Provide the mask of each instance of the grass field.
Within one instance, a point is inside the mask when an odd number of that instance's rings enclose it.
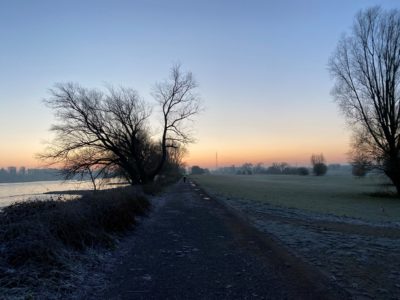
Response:
[[[371,221],[400,221],[400,199],[392,197],[379,197],[370,195],[374,193],[378,194],[387,192],[390,188],[383,184],[389,182],[378,175],[364,178],[355,178],[349,175],[327,176],[320,177],[312,176],[280,175],[203,175],[199,176],[190,176],[203,187],[226,197],[247,199],[266,202],[275,205],[286,207],[296,208],[323,213],[359,218]]]

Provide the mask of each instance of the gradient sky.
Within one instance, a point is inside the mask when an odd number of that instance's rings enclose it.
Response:
[[[398,1],[339,0],[331,1],[231,1],[174,1],[117,1],[39,1],[0,0],[0,167],[12,165],[33,167],[41,165],[33,156],[44,148],[44,141],[52,139],[48,130],[53,122],[52,112],[42,104],[42,99],[48,96],[48,90],[57,82],[74,81],[88,87],[101,87],[108,83],[132,87],[140,92],[142,97],[151,101],[150,93],[154,83],[167,77],[171,64],[181,62],[184,69],[192,70],[198,82],[205,109],[196,122],[197,143],[190,146],[186,160],[189,165],[197,164],[213,168],[217,150],[220,165],[240,164],[247,161],[270,163],[274,161],[286,161],[293,164],[308,164],[311,153],[323,153],[329,162],[345,162],[351,136],[330,94],[333,83],[327,70],[327,62],[343,32],[348,31],[358,10],[375,5],[390,8],[400,5]]]

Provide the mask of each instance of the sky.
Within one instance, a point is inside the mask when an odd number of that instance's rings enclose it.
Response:
[[[400,7],[399,1],[340,0],[220,1],[159,0],[127,1],[116,0],[56,1],[0,0],[0,167],[13,166],[39,167],[43,164],[35,158],[52,138],[49,128],[54,122],[53,112],[43,104],[43,99],[49,96],[48,90],[58,82],[76,82],[88,88],[101,88],[108,84],[134,88],[145,100],[152,101],[151,92],[155,83],[167,78],[172,64],[180,62],[184,70],[191,70],[198,83],[204,109],[194,125],[196,143],[189,145],[185,162],[190,165],[215,168],[217,152],[219,166],[239,165],[245,162],[269,164],[284,161],[294,165],[308,165],[311,153],[323,153],[329,163],[346,163],[351,134],[330,93],[333,83],[326,66],[342,34],[350,30],[355,14],[360,10],[376,5],[386,8]]]

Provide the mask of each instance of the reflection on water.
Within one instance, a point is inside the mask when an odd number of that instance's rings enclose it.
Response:
[[[42,199],[47,198],[56,198],[62,194],[42,195],[44,194],[42,193],[62,191],[81,190],[92,190],[93,188],[91,181],[80,181],[70,180],[68,181],[41,181],[35,182],[13,183],[0,183],[0,207],[8,205],[15,202],[25,200],[38,198]],[[114,184],[118,182],[114,180],[113,181],[101,184],[99,189],[103,189],[115,187],[109,183]],[[62,195],[64,199],[65,198],[72,197],[74,196],[68,196]]]

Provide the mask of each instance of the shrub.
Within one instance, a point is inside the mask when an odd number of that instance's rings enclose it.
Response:
[[[322,176],[326,174],[327,170],[327,166],[323,163],[316,163],[313,167],[313,171],[315,175],[320,176]]]
[[[327,167],[325,163],[325,159],[322,153],[320,154],[313,154],[311,157],[311,163],[313,167],[313,173],[318,176],[320,176],[325,175],[327,171]]]
[[[163,175],[157,176],[155,181],[147,183],[141,186],[142,189],[145,194],[150,195],[156,195],[160,193],[167,187],[178,181],[182,178],[182,174],[177,173],[171,174],[172,173]]]
[[[11,224],[2,230],[2,234],[0,235],[0,239],[4,247],[2,252],[2,256],[9,265],[17,267],[27,264],[37,264],[62,267],[62,260],[59,259],[60,255],[61,244],[50,234],[49,229],[44,226],[45,225],[37,222],[35,227],[32,228],[33,222],[29,220],[23,220],[23,221]]]
[[[353,165],[352,168],[352,175],[358,177],[365,177],[369,170],[366,166],[362,165]]]
[[[150,195],[154,195],[158,194],[163,191],[161,184],[159,183],[154,182],[150,182],[142,186],[143,192],[146,194]]]
[[[304,167],[299,167],[297,170],[298,175],[306,176],[309,175],[309,171],[308,168]]]

